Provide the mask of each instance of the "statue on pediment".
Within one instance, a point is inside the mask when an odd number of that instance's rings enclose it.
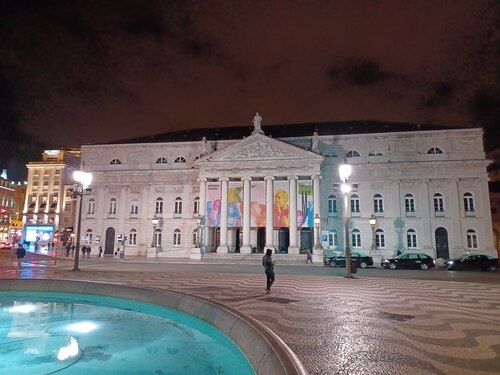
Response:
[[[319,142],[319,136],[317,131],[316,130],[313,134],[312,139],[312,144],[311,148],[313,151],[317,151],[318,150]]]
[[[257,112],[253,119],[254,129],[252,133],[263,133],[263,132],[261,128],[262,116],[260,116],[258,112]]]

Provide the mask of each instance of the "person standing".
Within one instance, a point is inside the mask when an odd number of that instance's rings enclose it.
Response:
[[[274,269],[275,263],[273,259],[272,258],[272,251],[271,249],[267,249],[265,254],[262,259],[262,264],[264,267],[265,272],[267,281],[265,290],[267,294],[271,294],[271,287],[273,284],[275,280],[275,274]]]
[[[309,261],[312,265],[312,255],[311,250],[308,250],[307,252],[306,261],[306,265]]]
[[[18,246],[18,247],[16,250],[17,262],[17,266],[16,271],[18,271],[18,272],[22,270],[22,260],[26,254],[26,250],[22,246]]]
[[[99,246],[98,253],[98,258],[102,258],[103,251],[102,246]]]

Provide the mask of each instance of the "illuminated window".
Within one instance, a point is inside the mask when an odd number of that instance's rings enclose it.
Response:
[[[330,231],[328,235],[328,244],[330,247],[337,248],[338,246],[338,236],[337,232],[333,230],[334,231]]]
[[[351,202],[351,213],[360,213],[360,199],[358,195],[357,194],[353,194],[352,196],[351,194],[350,204]]]

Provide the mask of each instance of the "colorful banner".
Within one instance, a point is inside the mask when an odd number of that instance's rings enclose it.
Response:
[[[257,228],[266,226],[266,181],[251,181],[251,227]]]
[[[308,180],[298,180],[297,183],[297,228],[307,227],[312,228],[314,227],[313,214],[313,194],[312,181]]]
[[[206,187],[206,225],[209,227],[220,227],[221,199],[221,186],[220,182],[207,182]]]
[[[241,227],[242,220],[243,206],[243,181],[230,181],[228,185],[228,202],[227,213],[228,227],[230,228]]]
[[[289,181],[274,181],[274,203],[273,207],[274,215],[274,227],[278,228],[283,227],[289,227]]]

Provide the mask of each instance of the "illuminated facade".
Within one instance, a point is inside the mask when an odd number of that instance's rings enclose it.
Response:
[[[23,239],[26,240],[27,228],[38,226],[42,228],[53,228],[49,234],[44,233],[42,243],[54,242],[59,234],[63,241],[70,240],[75,221],[75,202],[70,190],[74,184],[72,176],[72,172],[80,168],[80,149],[67,149],[65,150],[46,150],[42,155],[42,161],[31,162],[27,164],[28,176],[25,201],[23,211]]]
[[[316,237],[320,239],[322,249],[343,251],[343,201],[335,186],[339,183],[338,166],[346,159],[352,166],[351,183],[358,185],[349,195],[349,234],[353,251],[369,253],[376,259],[393,256],[399,251],[423,251],[436,258],[449,258],[467,251],[480,251],[494,254],[487,176],[481,129],[425,129],[422,125],[391,133],[382,125],[367,130],[366,123],[354,130],[358,124],[310,124],[269,127],[267,136],[260,126],[260,119],[254,119],[254,128],[206,129],[166,134],[165,138],[157,137],[120,144],[82,145],[82,166],[93,175],[92,194],[84,197],[82,229],[93,246],[102,245],[106,253],[111,254],[125,237],[126,254],[151,257],[201,257],[200,252],[223,254],[230,253],[251,254],[269,247],[296,257],[302,249],[311,249],[318,260],[324,252],[315,247]],[[373,229],[368,222],[372,216],[378,219]],[[321,224],[316,228],[313,219],[318,214]]]
[[[10,233],[12,216],[15,206],[15,202],[14,197],[15,193],[14,184],[6,179],[7,178],[0,177],[0,242],[11,242],[11,238]]]

